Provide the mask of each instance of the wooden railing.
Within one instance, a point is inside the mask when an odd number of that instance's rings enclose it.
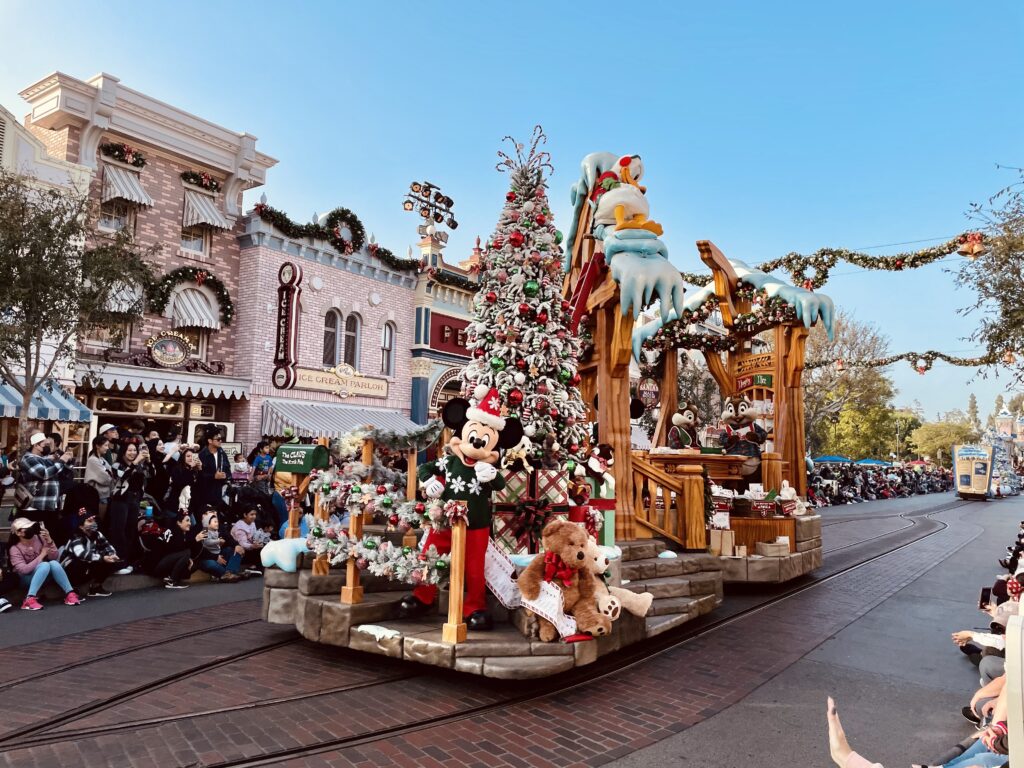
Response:
[[[707,546],[706,526],[704,515],[704,489],[703,470],[699,465],[678,467],[676,475],[670,475],[643,458],[634,455],[632,462],[633,485],[632,494],[632,516],[637,524],[690,550],[704,550]]]

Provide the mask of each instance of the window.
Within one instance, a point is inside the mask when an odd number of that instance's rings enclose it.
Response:
[[[81,336],[81,345],[84,351],[109,350],[126,352],[130,349],[131,326],[128,322],[121,326],[113,328],[92,328]]]
[[[206,257],[208,250],[207,227],[198,226],[183,227],[181,233],[181,249],[191,254]]]
[[[394,356],[395,334],[395,327],[392,323],[388,322],[383,326],[382,332],[381,349],[381,374],[389,377],[394,375]]]
[[[191,342],[193,349],[192,357],[201,360],[206,360],[208,350],[209,330],[201,328],[176,328],[175,330],[180,333]]]
[[[359,369],[359,355],[360,332],[361,320],[358,314],[350,313],[345,321],[345,327],[344,362],[357,370]]]
[[[115,232],[127,231],[131,232],[134,228],[134,208],[130,203],[120,198],[115,198],[101,204],[100,212],[99,227],[104,230]]]
[[[340,361],[339,344],[342,338],[342,317],[338,311],[332,309],[326,313],[324,325],[323,350],[323,366],[334,368]]]

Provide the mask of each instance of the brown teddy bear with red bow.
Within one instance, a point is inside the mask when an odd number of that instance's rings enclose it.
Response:
[[[526,599],[533,601],[539,597],[542,581],[552,583],[560,589],[563,599],[563,611],[575,617],[579,632],[599,636],[608,635],[611,630],[611,620],[597,611],[594,580],[590,572],[587,556],[588,536],[583,526],[558,518],[546,525],[542,533],[544,554],[536,556],[518,578],[519,589]],[[538,616],[540,640],[550,642],[559,638],[559,632],[553,624]]]

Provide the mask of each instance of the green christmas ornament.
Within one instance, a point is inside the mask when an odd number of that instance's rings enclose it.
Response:
[[[557,244],[561,244],[563,240],[563,235],[561,231],[556,229],[555,234],[555,243]]]
[[[523,288],[525,296],[532,297],[536,297],[540,290],[540,285],[538,281],[534,280],[527,280]]]
[[[503,371],[506,366],[506,361],[499,357],[492,357],[490,360],[490,365],[493,370],[497,372]]]
[[[366,540],[363,544],[366,549],[371,550],[375,550],[377,547],[377,543],[372,540]]]
[[[394,500],[389,496],[384,496],[380,501],[380,505],[385,509],[389,508],[393,506]]]
[[[447,571],[448,567],[448,562],[444,560],[439,560],[435,564],[436,569],[439,571]]]
[[[567,368],[561,368],[558,375],[559,379],[563,384],[568,382],[571,378],[572,374]]]
[[[355,494],[357,495],[362,493],[362,491],[361,486],[357,485],[353,485],[350,490],[350,494]]]
[[[402,551],[403,555],[409,556],[413,551],[413,548],[409,546],[403,546]]]
[[[571,459],[566,461],[566,470],[570,473],[574,472],[576,468],[576,461]]]

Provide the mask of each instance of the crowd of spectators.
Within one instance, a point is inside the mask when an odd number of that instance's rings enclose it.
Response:
[[[812,506],[821,507],[885,499],[904,498],[922,494],[948,492],[953,488],[953,476],[949,469],[932,466],[870,466],[821,464],[811,471],[808,478],[808,501]]]
[[[92,441],[81,481],[75,479],[70,453],[61,450],[60,435],[32,434],[27,451],[16,466],[4,466],[3,473],[15,487],[9,541],[0,547],[0,614],[13,607],[3,594],[23,592],[22,609],[42,610],[41,590],[50,582],[63,592],[65,605],[79,605],[87,599],[112,596],[105,583],[111,576],[139,572],[162,579],[167,589],[188,588],[192,574],[201,570],[218,583],[233,583],[261,574],[259,552],[285,525],[286,505],[273,488],[275,441],[261,441],[248,458],[238,453],[230,460],[221,446],[223,435],[214,424],[199,432],[200,445],[184,443],[176,431],[162,435],[137,421],[127,431],[105,423]]]

